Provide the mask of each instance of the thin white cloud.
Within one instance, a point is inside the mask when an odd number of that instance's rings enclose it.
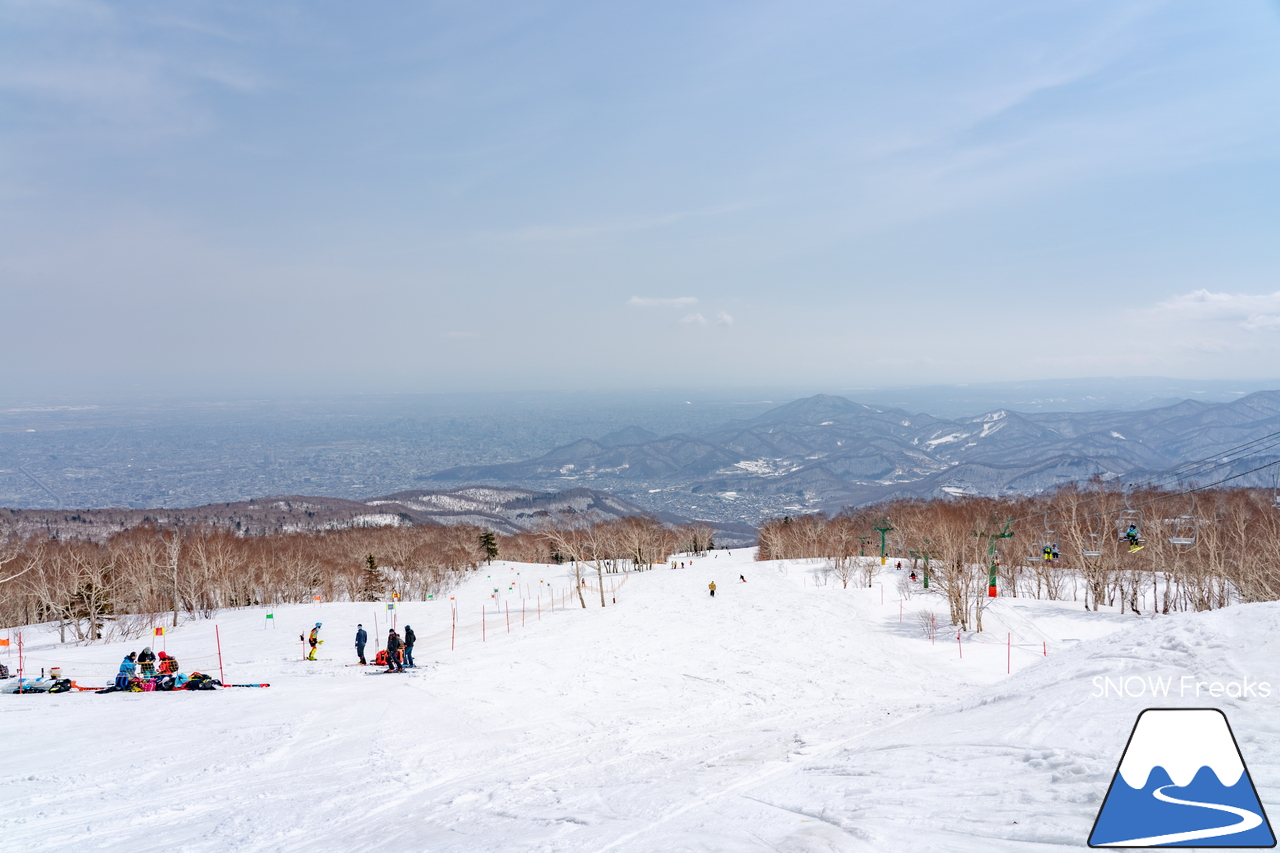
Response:
[[[1201,289],[1187,294],[1177,295],[1157,305],[1157,310],[1165,316],[1187,322],[1206,323],[1230,323],[1245,331],[1253,331],[1280,328],[1280,291],[1270,294],[1239,294],[1217,293]]]
[[[709,319],[701,313],[690,314],[683,317],[679,322],[685,324],[694,324],[703,326],[716,325],[732,325],[734,321],[733,317],[726,312],[718,310],[712,319]]]
[[[670,298],[659,298],[632,296],[626,304],[630,307],[685,307],[696,305],[699,300],[695,297],[690,296]]]

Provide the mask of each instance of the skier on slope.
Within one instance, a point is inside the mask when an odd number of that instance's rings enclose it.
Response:
[[[415,667],[412,654],[414,645],[416,641],[416,637],[410,625],[406,624],[406,629],[403,641],[403,664],[410,667]]]
[[[745,576],[744,576],[740,574],[740,582],[746,582],[745,580]]]
[[[713,580],[709,585],[710,597],[714,597],[716,590],[716,585]]]
[[[386,645],[386,659],[388,667],[387,672],[404,672],[403,665],[400,659],[401,640],[394,629],[390,629],[389,632]]]
[[[367,665],[364,651],[367,640],[367,632],[363,629],[362,624],[358,624],[355,639],[355,647],[360,665]]]
[[[311,631],[308,640],[310,648],[310,652],[307,659],[312,661],[316,660],[316,656],[318,645],[323,642],[318,637],[318,633],[323,623],[317,622]]]

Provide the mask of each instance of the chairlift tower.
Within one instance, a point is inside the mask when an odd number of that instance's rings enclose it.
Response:
[[[879,520],[873,529],[880,533],[880,552],[881,566],[886,565],[887,561],[886,552],[886,534],[894,529],[887,518]]]
[[[996,544],[998,540],[1010,538],[1014,535],[1011,531],[1012,517],[1002,519],[992,519],[992,527],[1002,525],[1001,530],[997,532],[986,531],[974,533],[975,536],[988,538],[988,554],[989,574],[988,597],[997,597],[997,577]]]

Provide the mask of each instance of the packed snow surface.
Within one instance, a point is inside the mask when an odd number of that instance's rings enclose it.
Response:
[[[47,625],[24,631],[30,666],[59,666],[79,683],[107,683],[123,653],[150,644],[166,648],[183,666],[218,674],[218,638],[227,682],[272,685],[188,693],[0,695],[0,848],[25,851],[885,851],[1054,851],[1082,849],[1139,712],[1146,707],[1217,707],[1226,712],[1264,806],[1280,794],[1280,665],[1274,644],[1280,604],[1247,605],[1211,613],[1153,618],[1085,611],[1080,603],[1000,598],[986,611],[983,634],[926,633],[929,612],[945,613],[940,599],[917,595],[900,604],[893,565],[868,588],[843,588],[815,562],[755,563],[751,550],[693,558],[691,567],[605,577],[607,608],[590,587],[585,611],[569,595],[566,569],[494,562],[440,600],[397,605],[330,603],[231,611],[128,644],[61,645]],[[383,636],[391,614],[418,633],[417,668],[404,675],[373,675],[352,662],[356,622]],[[320,661],[304,662],[299,635],[322,621]],[[450,650],[452,607],[457,606],[456,648]]]

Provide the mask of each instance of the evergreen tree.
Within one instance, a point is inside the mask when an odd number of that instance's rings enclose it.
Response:
[[[491,531],[485,531],[480,537],[480,546],[485,553],[488,561],[491,562],[491,560],[499,555],[499,551],[494,533]]]
[[[369,553],[366,557],[366,567],[363,573],[360,594],[361,599],[365,601],[378,601],[386,587],[386,578],[382,573],[373,554]]]

